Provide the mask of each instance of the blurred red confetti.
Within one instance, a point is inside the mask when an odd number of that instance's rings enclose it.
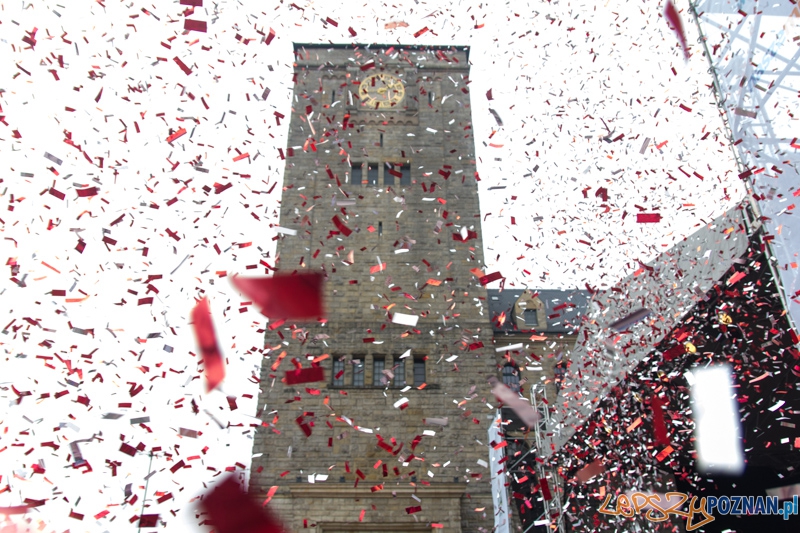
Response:
[[[241,488],[234,476],[230,476],[203,497],[201,507],[209,514],[210,520],[217,533],[288,533],[276,519],[265,509],[260,508]]]
[[[683,50],[685,59],[689,59],[689,52],[686,38],[681,18],[672,0],[667,0],[664,12],[664,14],[671,28],[676,34]]]
[[[302,383],[317,382],[324,381],[324,372],[322,367],[313,367],[288,371],[287,370],[285,377],[287,385],[292,385]]]
[[[233,285],[261,308],[261,312],[266,316],[272,319],[303,320],[315,320],[324,317],[322,294],[323,275],[319,273],[297,273],[295,274],[276,274],[270,278],[247,278],[235,276],[230,279]]]
[[[195,336],[202,356],[205,369],[205,374],[207,382],[206,392],[209,392],[217,387],[223,381],[225,374],[225,369],[222,356],[218,346],[207,298],[203,298],[196,305],[191,314]]]
[[[587,465],[577,472],[576,476],[577,480],[581,483],[585,483],[605,470],[602,461],[598,459],[591,463]]]

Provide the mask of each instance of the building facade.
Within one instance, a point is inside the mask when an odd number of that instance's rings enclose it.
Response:
[[[488,430],[497,410],[486,379],[498,375],[483,267],[483,249],[470,101],[468,48],[296,44],[294,90],[286,161],[276,268],[282,273],[313,271],[325,273],[325,323],[270,323],[265,341],[269,349],[262,368],[259,416],[264,423],[255,438],[250,493],[262,502],[275,486],[269,505],[291,531],[343,532],[358,531],[491,531],[495,524],[490,479],[489,451]],[[314,360],[325,369],[325,382],[289,386],[280,380],[293,362],[308,367]]]

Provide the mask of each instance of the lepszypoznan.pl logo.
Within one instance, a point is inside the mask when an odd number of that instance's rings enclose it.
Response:
[[[636,492],[631,494],[622,494],[618,496],[615,509],[609,509],[612,495],[608,494],[598,511],[603,514],[630,518],[645,511],[645,518],[652,522],[662,522],[668,520],[670,514],[687,519],[686,530],[693,531],[714,521],[714,514],[725,515],[781,515],[785,521],[791,516],[798,514],[798,495],[791,500],[784,501],[781,507],[778,496],[712,496],[699,498],[679,492],[670,492],[665,494]],[[689,501],[688,509],[684,509],[684,504]]]

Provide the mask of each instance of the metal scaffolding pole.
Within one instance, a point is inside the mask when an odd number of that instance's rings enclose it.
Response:
[[[563,509],[561,501],[562,485],[555,470],[544,462],[536,461],[537,474],[540,484],[544,479],[551,489],[552,499],[548,500],[542,496],[544,511],[523,533],[528,533],[536,524],[547,520],[553,530],[559,533],[566,533],[566,528],[563,517]],[[550,425],[550,411],[546,396],[546,390],[544,384],[533,384],[530,389],[530,400],[533,406],[540,415],[538,422],[534,426],[535,446],[518,460],[514,467],[532,451],[541,451],[545,442],[545,435]]]

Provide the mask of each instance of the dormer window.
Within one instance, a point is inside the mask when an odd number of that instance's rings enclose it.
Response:
[[[517,328],[520,330],[528,330],[532,329],[543,330],[547,330],[547,324],[544,304],[537,294],[529,290],[525,290],[520,296],[515,303],[513,310],[513,314]]]

